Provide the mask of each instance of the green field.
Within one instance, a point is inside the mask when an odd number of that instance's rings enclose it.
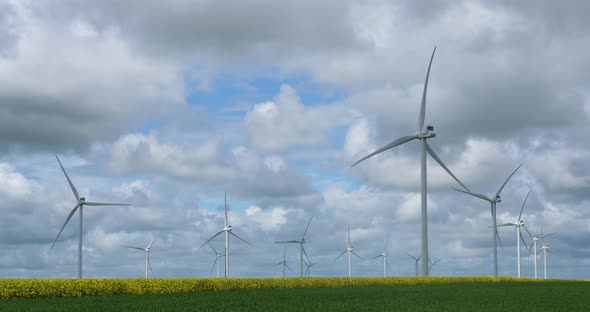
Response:
[[[189,311],[537,311],[590,311],[590,283],[586,282],[509,282],[458,284],[431,284],[330,288],[308,288],[224,291],[168,294],[95,296],[50,298],[27,298],[4,300],[0,301],[0,311]]]

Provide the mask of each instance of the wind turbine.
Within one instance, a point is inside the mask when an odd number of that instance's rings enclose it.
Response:
[[[347,238],[348,244],[347,249],[342,252],[335,260],[336,260],[346,253],[348,253],[348,276],[350,279],[351,275],[351,267],[352,259],[351,255],[353,254],[359,258],[362,259],[359,255],[354,252],[353,247],[351,244],[350,235],[350,224],[348,227],[348,231]]]
[[[151,273],[152,272],[152,268],[149,256],[150,250],[151,252],[151,247],[156,239],[157,239],[160,233],[159,231],[156,236],[153,239],[148,245],[147,247],[143,248],[131,246],[125,246],[123,247],[140,250],[145,252],[145,277],[147,280],[148,276],[148,266]]]
[[[430,272],[432,272],[432,270],[435,264],[441,261],[439,258],[439,260],[435,260],[434,262],[429,259],[430,264],[429,271]]]
[[[419,260],[420,262],[421,256],[416,257],[406,252],[407,255],[412,258],[415,262],[415,272],[417,278],[419,274],[418,265]]]
[[[208,243],[208,244],[216,256],[216,258],[213,264],[211,272],[211,276],[213,273],[213,271],[217,263],[218,272],[217,273],[217,278],[220,278],[220,268],[221,262],[220,258],[225,257],[225,255],[220,253],[213,247],[211,243]]]
[[[288,265],[286,261],[286,248],[285,246],[284,253],[284,254],[281,262],[279,262],[272,266],[273,269],[275,267],[282,264],[283,266],[283,278],[287,277],[286,276],[286,270],[284,269],[288,268],[290,271],[294,272]]]
[[[533,252],[534,258],[534,278],[537,279],[537,254],[538,256],[537,247],[537,241],[541,240],[545,237],[549,236],[550,235],[556,234],[556,232],[551,233],[547,234],[543,234],[543,226],[541,230],[541,235],[535,236],[533,237],[531,233],[527,230],[527,232],[531,238],[532,239],[532,243],[530,248],[529,249],[529,257],[530,257],[532,249],[534,248],[534,254]]]
[[[521,218],[523,210],[525,206],[527,200],[530,194],[530,190],[526,196],[522,205],[521,209],[517,218],[515,222],[513,223],[507,223],[499,225],[497,226],[500,227],[511,226],[515,226],[517,235],[517,269],[519,279],[521,276],[521,267],[520,240],[524,243],[526,248],[529,248],[528,247],[522,235],[521,231],[521,227],[525,228],[525,226],[524,222]]]
[[[210,238],[202,245],[196,250],[198,250],[207,244],[212,240],[223,233],[225,233],[225,240],[226,244],[225,249],[225,272],[224,277],[227,278],[229,277],[229,254],[230,256],[229,247],[229,239],[230,235],[235,237],[240,240],[251,246],[253,246],[252,244],[232,232],[232,226],[228,224],[227,207],[227,195],[228,194],[224,193],[224,228],[218,232]]]
[[[373,156],[390,149],[416,139],[420,140],[421,144],[421,241],[421,259],[428,259],[428,240],[427,217],[427,172],[426,153],[430,154],[432,158],[462,186],[467,190],[469,189],[460,182],[450,170],[446,166],[434,151],[430,147],[427,142],[427,139],[435,137],[434,127],[429,125],[425,125],[426,96],[430,70],[436,49],[436,46],[432,52],[426,76],[422,95],[421,106],[418,121],[418,128],[415,134],[399,138],[373,152],[354,163],[351,167]],[[427,261],[422,261],[422,276],[428,276],[428,265]]]
[[[308,258],[309,262],[305,261],[306,268],[305,272],[305,276],[310,277],[311,272],[311,268],[317,264],[319,263],[317,262],[311,262],[310,258],[309,260]]]
[[[386,267],[389,267],[390,270],[392,271],[392,270],[387,259],[388,255],[389,257],[388,251],[389,237],[387,237],[384,248],[382,254],[376,256],[370,259],[371,260],[373,260],[382,257],[383,259],[383,275],[385,278],[386,274]]]
[[[82,277],[82,245],[83,223],[83,206],[129,206],[129,204],[104,203],[94,202],[90,202],[86,201],[84,197],[80,197],[77,190],[66,172],[59,159],[56,154],[56,158],[64,174],[73,193],[75,197],[77,202],[76,206],[72,209],[54,241],[51,248],[53,248],[65,227],[78,209],[79,207],[79,224],[78,265],[78,278],[81,279]]]
[[[490,202],[491,206],[491,211],[493,223],[492,227],[493,229],[493,270],[494,276],[498,276],[497,253],[497,243],[499,240],[499,236],[497,231],[496,212],[496,204],[501,202],[500,194],[504,187],[510,179],[523,164],[521,163],[509,176],[501,186],[492,198],[486,196],[481,194],[471,192],[466,187],[466,190],[461,190],[456,188],[452,188],[455,190]]]
[[[300,277],[304,277],[304,272],[303,267],[304,261],[303,256],[304,254],[309,261],[309,258],[305,250],[304,245],[306,243],[305,238],[306,233],[313,218],[314,217],[311,217],[300,240],[283,241],[275,242],[276,243],[295,243],[300,244]]]
[[[547,252],[552,252],[550,249],[549,245],[544,242],[544,239],[543,241],[543,246],[539,251],[537,254],[541,252],[541,251],[543,252],[544,260],[544,279],[547,279]]]

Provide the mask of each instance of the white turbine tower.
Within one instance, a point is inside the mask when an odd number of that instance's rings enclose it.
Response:
[[[389,237],[387,237],[384,248],[382,254],[376,256],[370,259],[371,260],[377,259],[381,257],[383,258],[383,275],[385,278],[386,274],[386,267],[390,267],[389,268],[391,272],[392,270],[387,259],[389,255],[388,253]]]
[[[373,152],[354,163],[351,167],[373,156],[390,149],[416,139],[420,140],[421,144],[421,241],[421,259],[428,259],[428,240],[427,217],[427,172],[426,153],[430,154],[432,158],[462,186],[468,190],[455,176],[447,167],[427,143],[427,139],[435,137],[434,127],[429,125],[425,125],[426,96],[430,70],[436,49],[436,46],[432,53],[428,68],[423,90],[420,111],[418,121],[418,128],[415,134],[399,138]],[[422,261],[422,276],[428,276],[428,261]]]
[[[538,256],[537,247],[537,241],[541,240],[545,237],[555,234],[557,233],[555,232],[547,234],[543,234],[543,226],[541,230],[541,235],[536,236],[532,237],[534,236],[527,230],[527,232],[531,238],[532,239],[532,243],[529,249],[529,258],[531,254],[531,252],[534,248],[534,254],[533,252],[534,260],[534,277],[536,280],[538,276],[537,271],[537,254]]]
[[[412,258],[415,262],[415,275],[416,277],[420,275],[419,274],[418,264],[420,260],[421,256],[416,257],[406,252],[407,255]]]
[[[76,206],[72,209],[54,241],[51,247],[52,249],[69,221],[78,209],[79,207],[79,233],[78,256],[78,278],[82,279],[82,246],[83,224],[83,206],[129,206],[129,204],[103,203],[94,202],[90,202],[86,201],[84,197],[80,197],[77,190],[70,179],[62,165],[59,159],[56,154],[56,158],[64,174],[73,193],[75,197],[77,202]]]
[[[547,252],[552,252],[550,249],[549,245],[544,242],[544,239],[543,241],[543,246],[539,251],[537,254],[541,252],[541,251],[543,252],[544,262],[544,279],[547,279]]]
[[[212,267],[211,274],[212,275],[216,265],[217,265],[217,278],[220,278],[220,268],[221,262],[220,258],[226,257],[225,256],[225,255],[218,252],[212,245],[213,244],[208,243],[208,244],[214,253],[216,257]]]
[[[501,186],[492,198],[487,197],[487,196],[469,191],[461,190],[456,188],[452,188],[455,190],[490,202],[491,206],[491,212],[493,224],[492,226],[493,240],[493,272],[494,276],[498,276],[497,253],[497,243],[499,240],[499,236],[497,231],[496,212],[496,204],[501,202],[500,194],[504,187],[510,179],[523,164],[521,163],[509,176]]]
[[[303,257],[305,254],[305,256],[309,261],[309,258],[305,250],[304,245],[306,243],[305,236],[306,234],[313,217],[311,217],[300,240],[283,241],[275,242],[276,243],[295,243],[300,244],[300,277],[304,277],[304,268],[303,270],[304,261]]]
[[[287,267],[290,271],[294,272],[288,265],[286,259],[286,246],[284,249],[284,254],[281,262],[279,262],[272,266],[272,268],[277,267],[275,266],[282,265],[283,267],[283,278],[287,277],[286,276],[286,269]]]
[[[506,223],[497,226],[500,227],[513,226],[516,228],[517,238],[517,269],[518,277],[521,278],[521,256],[520,252],[521,250],[520,243],[521,239],[527,249],[528,247],[522,235],[521,228],[526,228],[524,222],[521,218],[523,210],[525,206],[527,200],[530,194],[530,190],[526,196],[522,205],[521,209],[517,218],[514,223]]]
[[[236,238],[253,247],[253,245],[239,236],[232,232],[232,226],[228,224],[227,207],[227,197],[225,192],[224,194],[224,228],[218,232],[210,238],[202,245],[196,250],[198,250],[207,244],[212,240],[223,233],[225,233],[225,270],[224,277],[227,278],[229,277],[229,254],[230,256],[229,247],[229,239],[230,235]]]
[[[147,280],[148,276],[148,266],[151,273],[152,272],[152,268],[149,256],[150,251],[152,246],[154,242],[158,237],[160,233],[159,231],[157,234],[149,244],[145,248],[130,246],[123,246],[131,249],[135,249],[139,250],[144,251],[145,255],[145,277]]]
[[[351,255],[353,254],[359,258],[362,259],[359,255],[354,252],[354,248],[351,243],[350,236],[350,225],[348,226],[347,243],[348,241],[347,249],[342,252],[335,260],[336,260],[346,253],[348,253],[348,276],[350,279],[351,275],[351,267],[352,259]]]

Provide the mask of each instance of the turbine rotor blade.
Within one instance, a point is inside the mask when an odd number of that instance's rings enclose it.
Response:
[[[523,227],[530,237],[532,240],[533,238],[533,236],[530,232],[526,227],[526,226],[523,225]]]
[[[521,216],[527,200],[531,192],[530,190],[529,190],[524,200],[520,211],[519,214],[517,221],[518,223],[521,219]]]
[[[373,260],[381,257],[385,257],[382,255],[378,255],[376,256],[371,258],[368,260]]]
[[[226,231],[224,230],[222,230],[218,232],[208,240],[202,245],[198,248],[196,249],[198,250],[200,249],[207,244],[212,240],[224,232]]]
[[[349,224],[348,229],[347,235],[348,247],[352,246],[351,245],[350,236],[350,226]]]
[[[528,249],[528,246],[522,234],[522,231],[520,234],[520,238],[524,244],[526,246],[524,247]]]
[[[503,246],[498,232],[496,228],[496,236],[501,249],[503,249]]]
[[[491,202],[491,199],[484,195],[476,193],[474,193],[462,190],[452,187],[452,189],[469,195],[485,200]]]
[[[427,73],[425,80],[423,91],[419,116],[418,127],[418,131],[423,131],[424,127],[425,116],[427,87],[428,85],[430,71],[434,55],[436,50],[436,45],[432,53],[428,68]]]
[[[219,254],[217,251],[210,242],[207,242],[207,243],[214,252],[216,256]]]
[[[155,241],[158,237],[160,233],[159,231],[157,234],[150,243],[147,247],[146,249],[152,248],[151,247]]]
[[[285,261],[285,265],[287,269],[288,268],[291,272],[294,272],[294,270],[288,266],[288,265]]]
[[[290,241],[280,241],[274,243],[301,243],[301,241],[292,240]]]
[[[231,233],[229,234],[237,238],[247,244],[253,247],[254,247],[254,245],[240,237],[234,233],[230,231],[229,233]]]
[[[448,174],[459,184],[466,190],[470,192],[472,192],[451,172],[450,170],[432,149],[429,145],[430,144],[426,143],[426,147],[427,151],[431,156]]]
[[[134,249],[140,250],[145,252],[145,249],[143,248],[131,246],[122,246],[124,247]]]
[[[281,264],[284,264],[284,262],[281,262],[277,263],[270,268],[273,268]]]
[[[510,179],[523,164],[522,162],[510,175],[498,190],[496,194],[495,193],[495,197],[498,197],[504,187]]]
[[[65,170],[60,161],[57,155],[56,154],[56,158],[67,180],[75,197],[78,202],[80,201],[80,198],[76,188],[75,187],[72,182]]]
[[[313,218],[313,216],[312,216],[309,221],[302,236],[302,240],[304,239],[309,227],[311,222]]]
[[[417,138],[417,137],[418,136],[415,135],[411,136],[406,136],[399,138],[396,140],[384,146],[364,157],[353,164],[350,166],[353,167],[359,163],[371,157],[389,149],[393,148],[397,146],[405,143]]]
[[[418,261],[419,258],[417,258],[407,252],[405,252],[406,254],[416,261]]]
[[[130,206],[130,204],[126,204],[112,203],[106,203],[90,202],[86,202],[86,201],[82,204],[89,206]]]
[[[344,251],[340,254],[340,255],[335,258],[335,260],[336,260],[346,253],[348,251],[346,250]]]
[[[359,258],[362,259],[364,258],[360,256],[353,251],[350,252]]]
[[[503,223],[505,224],[497,225],[497,227],[513,226],[517,226],[515,224],[511,223]],[[492,227],[491,225],[490,228]]]
[[[553,233],[546,234],[539,236],[539,238],[543,238],[548,236],[551,235],[557,234],[557,232],[553,232]]]
[[[392,274],[393,272],[393,271],[390,265],[389,266],[389,262],[387,259],[385,260],[387,268],[389,269]]]
[[[65,227],[68,223],[69,221],[75,213],[80,205],[81,204],[78,204],[72,209],[63,225],[53,243],[51,247],[52,249],[53,247],[57,241]]]
[[[303,247],[302,249],[303,253],[305,256],[308,262],[311,263],[310,259],[307,253],[306,252],[305,248]]]

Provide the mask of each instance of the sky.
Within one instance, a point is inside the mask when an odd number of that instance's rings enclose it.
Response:
[[[312,271],[315,276],[346,276],[347,258],[334,259],[346,248],[346,230],[350,224],[353,247],[363,259],[353,258],[352,274],[356,276],[380,276],[382,262],[369,259],[382,253],[386,237],[389,241],[391,276],[413,276],[415,263],[406,253],[420,255],[420,178],[419,143],[414,141],[376,156],[351,169],[350,164],[377,148],[417,130],[421,94],[429,58],[436,45],[427,98],[426,121],[438,134],[428,142],[443,161],[472,191],[492,196],[513,169],[525,163],[504,188],[498,210],[498,223],[514,222],[527,192],[531,191],[522,218],[532,234],[558,232],[545,240],[551,247],[547,267],[550,278],[590,278],[590,199],[590,138],[587,127],[590,116],[590,3],[586,1],[212,1],[154,1],[0,0],[0,277],[71,278],[77,275],[78,218],[72,218],[54,247],[50,247],[76,201],[54,156],[58,155],[81,196],[90,201],[128,203],[130,207],[88,207],[84,209],[84,277],[141,277],[144,273],[144,254],[122,246],[145,246],[160,232],[150,254],[154,277],[210,277],[215,254],[207,247],[194,251],[223,227],[223,197],[227,191],[229,221],[235,233],[255,246],[231,239],[231,277],[279,277],[284,246],[273,242],[299,239],[312,216],[305,248],[315,265]],[[457,184],[432,159],[428,160],[428,212],[430,259],[439,260],[432,275],[463,276],[492,275],[492,236],[489,203],[452,190]],[[500,227],[499,275],[516,276],[516,229]],[[298,276],[298,245],[287,245],[286,253],[290,276]],[[533,276],[533,262],[523,246],[522,275]],[[220,251],[224,243],[221,237],[211,242]]]

